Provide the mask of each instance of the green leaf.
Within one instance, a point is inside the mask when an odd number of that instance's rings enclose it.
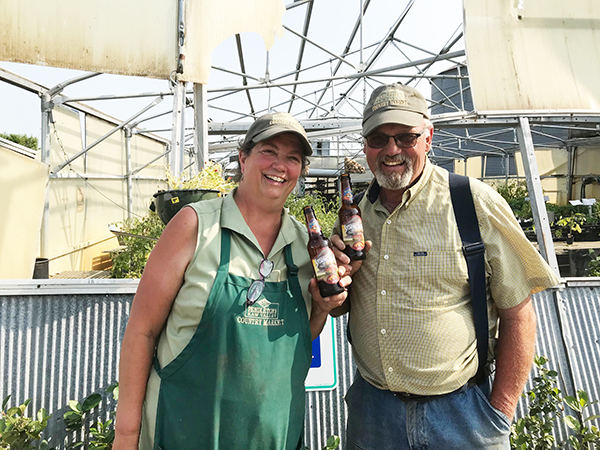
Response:
[[[340,440],[339,436],[333,435],[327,439],[327,450],[334,449],[336,449],[339,445],[340,444]]]
[[[100,394],[94,393],[87,397],[84,401],[82,407],[83,411],[86,412],[90,411],[99,405],[102,400],[102,398]]]
[[[8,402],[11,397],[11,395],[8,395],[3,401],[1,410],[4,411]]]
[[[69,411],[64,414],[63,419],[69,431],[79,429],[83,426],[83,420],[82,422],[83,417],[81,412],[76,411]]]
[[[576,411],[581,412],[581,409],[578,401],[572,396],[566,396],[564,399],[565,403],[572,409]]]
[[[81,407],[80,403],[75,400],[70,400],[68,401],[68,405],[73,411],[82,412],[83,412]]]
[[[568,427],[574,430],[579,431],[580,431],[582,427],[578,420],[575,417],[568,415],[566,416],[565,416],[564,420]]]
[[[19,407],[10,407],[6,412],[6,414],[7,416],[22,415]]]

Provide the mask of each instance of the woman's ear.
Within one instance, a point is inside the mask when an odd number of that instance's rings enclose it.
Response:
[[[240,169],[240,171],[242,175],[244,174],[244,170],[245,162],[247,156],[246,155],[242,150],[238,151],[238,157]]]

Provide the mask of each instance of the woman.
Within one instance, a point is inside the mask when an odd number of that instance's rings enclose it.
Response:
[[[312,151],[304,130],[287,112],[263,115],[251,126],[238,153],[242,177],[238,187],[226,197],[196,203],[183,209],[169,222],[147,263],[134,300],[122,345],[120,365],[120,396],[117,412],[114,449],[211,450],[251,449],[260,450],[292,450],[301,448],[304,416],[304,381],[311,361],[311,338],[319,334],[331,309],[342,304],[347,292],[324,299],[320,297],[306,248],[307,238],[305,227],[294,220],[284,211],[283,205],[305,167]],[[349,285],[350,277],[344,277],[341,284]]]

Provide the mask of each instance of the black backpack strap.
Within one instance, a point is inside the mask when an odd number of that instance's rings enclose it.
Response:
[[[485,267],[484,252],[484,245],[481,239],[477,217],[471,192],[468,177],[449,173],[450,192],[455,216],[463,246],[463,251],[467,264],[475,329],[477,341],[478,361],[478,368],[476,376],[476,384],[482,384],[486,378],[485,370],[488,352],[488,324]]]

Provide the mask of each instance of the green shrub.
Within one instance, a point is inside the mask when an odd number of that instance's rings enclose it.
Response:
[[[597,420],[600,416],[589,414],[589,406],[597,402],[590,402],[587,393],[582,390],[578,390],[575,396],[562,396],[561,392],[557,387],[557,372],[544,367],[549,359],[543,356],[536,356],[533,362],[539,374],[533,378],[534,387],[524,395],[528,398],[528,414],[519,419],[511,427],[510,445],[512,450],[549,450],[559,448],[582,450],[600,449],[600,432],[597,427],[590,422]],[[566,442],[556,445],[555,438],[552,433],[554,424],[559,420],[563,420],[572,431]],[[564,415],[565,406],[573,411],[575,415]]]
[[[120,236],[120,242],[127,247],[122,250],[118,250],[111,253],[112,264],[111,275],[114,278],[140,278],[148,258],[157,241],[136,237]],[[165,226],[157,214],[150,211],[148,216],[141,218],[131,218],[117,224],[123,232],[144,236],[150,238],[159,238]]]
[[[529,407],[528,414],[522,418],[518,419],[512,427],[510,440],[512,449],[530,449],[534,450],[553,449],[555,439],[552,433],[554,423],[561,414],[560,404],[562,400],[560,390],[556,387],[557,381],[557,372],[543,367],[549,360],[543,356],[535,356],[534,363],[539,375],[533,378],[533,388],[526,395],[529,401]]]
[[[529,195],[526,182],[524,181],[511,180],[505,183],[495,183],[493,186],[496,190],[507,202],[511,208],[515,216],[516,217],[522,219],[532,219],[532,211],[530,201],[527,199]]]
[[[291,215],[304,224],[306,223],[303,208],[306,206],[312,205],[318,221],[325,236],[329,237],[332,231],[335,222],[338,216],[339,204],[334,200],[328,200],[323,196],[316,194],[307,194],[303,196],[299,196],[295,194],[291,194],[286,201],[285,206]]]
[[[0,137],[5,139],[16,143],[33,150],[39,150],[38,144],[38,140],[36,137],[23,134],[10,134],[0,133]]]
[[[70,409],[63,416],[66,431],[77,433],[89,426],[89,434],[83,433],[83,441],[75,440],[64,447],[69,450],[81,447],[90,450],[111,450],[115,435],[113,420],[110,419],[105,422],[98,421],[94,426],[90,426],[90,413],[102,402],[102,397],[99,393],[94,393],[84,399],[82,403],[72,400],[67,403]],[[118,383],[114,383],[105,390],[105,392],[112,393],[113,399],[118,400]],[[109,414],[113,415],[116,413],[112,410]]]
[[[41,450],[45,450],[49,447],[45,440],[40,440],[42,431],[47,427],[49,416],[43,408],[39,410],[35,418],[26,417],[25,411],[30,403],[30,398],[19,406],[13,407],[7,409],[7,404],[10,399],[10,395],[4,399],[2,406],[2,411],[0,417],[0,449],[5,450],[27,450],[35,448]]]

